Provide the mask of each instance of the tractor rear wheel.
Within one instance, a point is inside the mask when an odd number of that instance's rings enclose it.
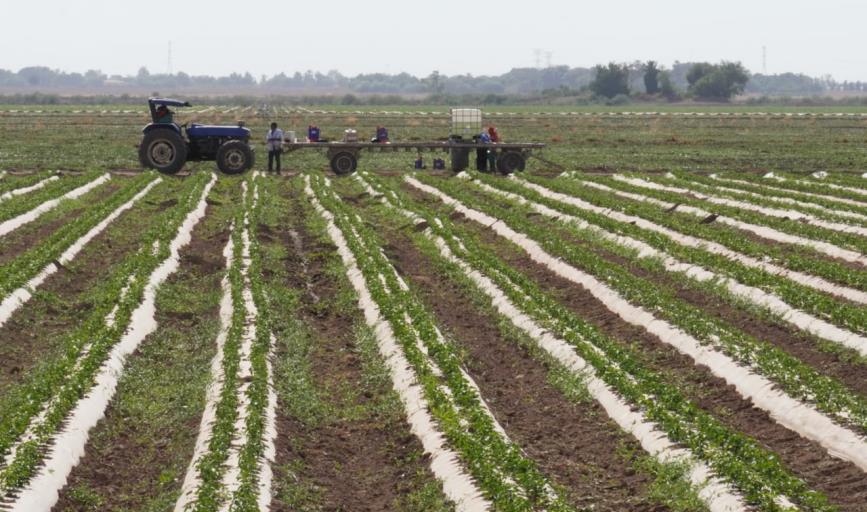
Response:
[[[186,162],[187,152],[187,144],[180,135],[171,129],[158,129],[149,132],[145,135],[139,148],[139,160],[143,167],[155,169],[161,173],[168,174],[174,174],[181,170]]]
[[[238,140],[232,140],[221,145],[217,152],[216,159],[218,167],[222,173],[231,175],[243,173],[254,165],[254,155],[252,149],[245,142]]]
[[[349,152],[344,151],[338,153],[331,157],[330,164],[333,172],[338,175],[347,175],[353,173],[357,167],[357,159],[355,155]]]

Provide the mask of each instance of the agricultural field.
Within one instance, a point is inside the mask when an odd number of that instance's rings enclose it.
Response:
[[[284,155],[283,173],[266,173],[261,150],[255,171],[239,176],[217,175],[212,162],[193,164],[174,177],[138,169],[135,149],[145,117],[142,107],[0,107],[0,398],[0,510],[33,511],[675,511],[867,511],[867,176],[867,116],[860,112],[788,112],[784,109],[621,112],[507,109],[489,115],[507,141],[547,142],[549,146],[518,175],[411,171],[415,153],[364,154],[354,175],[334,177],[324,156],[311,151]],[[179,114],[180,122],[228,123],[243,118],[258,136],[272,120],[297,133],[316,123],[330,139],[352,126],[363,136],[384,123],[395,140],[436,140],[448,135],[448,115],[434,108],[365,110],[262,107],[195,107]]]

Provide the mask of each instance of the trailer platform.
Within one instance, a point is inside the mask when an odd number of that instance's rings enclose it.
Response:
[[[533,149],[543,149],[546,145],[542,143],[481,143],[452,140],[443,141],[395,142],[346,142],[342,141],[328,142],[287,142],[282,145],[285,153],[308,149],[325,152],[333,171],[338,175],[351,174],[356,170],[358,160],[363,152],[413,152],[417,153],[430,152],[444,152],[450,155],[452,171],[461,172],[469,166],[469,152],[479,149],[486,149],[496,154],[497,171],[506,174],[525,170],[526,161]]]

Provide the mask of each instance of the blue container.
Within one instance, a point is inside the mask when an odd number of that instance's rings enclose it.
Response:
[[[308,129],[308,140],[311,142],[318,142],[320,137],[320,131],[318,127],[314,126],[309,126]]]

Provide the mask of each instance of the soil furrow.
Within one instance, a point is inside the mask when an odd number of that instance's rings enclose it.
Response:
[[[277,424],[278,430],[275,482],[294,480],[315,496],[307,498],[317,505],[306,505],[303,497],[287,496],[285,484],[278,486],[272,510],[292,510],[312,506],[318,510],[379,511],[401,509],[423,510],[425,506],[408,504],[408,497],[419,490],[420,480],[435,482],[428,468],[428,460],[418,439],[410,433],[405,417],[384,400],[392,391],[387,382],[372,382],[366,371],[364,358],[359,352],[357,327],[361,321],[357,310],[341,309],[339,296],[344,293],[343,284],[326,270],[330,258],[335,258],[334,247],[319,240],[305,227],[303,220],[308,214],[296,198],[285,197],[292,205],[290,214],[293,220],[270,227],[259,225],[260,244],[280,244],[288,253],[282,262],[281,285],[298,293],[300,303],[295,315],[302,321],[312,338],[309,369],[318,396],[335,415],[314,420],[293,416],[285,396],[279,395]],[[278,360],[287,359],[287,346],[280,342],[277,352]],[[278,338],[287,336],[276,328]],[[266,279],[272,273],[265,269]]]
[[[624,511],[649,511],[668,510],[664,506],[651,501],[645,493],[650,477],[635,470],[625,454],[642,451],[637,442],[622,433],[596,402],[577,404],[566,398],[548,382],[548,369],[523,348],[503,335],[495,326],[499,322],[492,315],[479,309],[461,286],[437,274],[434,263],[416,248],[405,233],[381,229],[389,243],[384,250],[399,272],[412,283],[424,302],[437,316],[445,333],[468,352],[467,371],[480,387],[484,399],[508,434],[555,484],[564,487],[571,502],[577,507],[591,507],[595,510]]]
[[[800,437],[776,423],[767,413],[754,407],[721,379],[714,376],[707,367],[695,365],[693,361],[642,328],[626,323],[582,287],[560,277],[523,254],[509,249],[493,231],[479,228],[459,215],[453,215],[455,220],[481,237],[489,248],[510,265],[521,270],[578,315],[593,324],[607,335],[630,344],[647,364],[665,373],[692,400],[727,426],[751,436],[768,449],[778,454],[790,469],[814,488],[821,491],[843,510],[863,510],[863,503],[867,502],[867,479],[856,466],[833,457],[816,443]]]
[[[213,342],[216,335],[220,281],[224,268],[222,250],[229,237],[228,225],[225,221],[230,207],[210,202],[204,220],[193,229],[191,243],[180,251],[180,270],[165,282],[158,293],[156,318],[159,328],[127,359],[125,375],[104,417],[92,431],[87,450],[79,465],[73,470],[54,510],[170,510],[176,499],[193,450],[204,403],[204,391],[209,375],[209,364],[215,349]]]
[[[693,285],[691,281],[667,272],[647,270],[636,263],[579,239],[564,230],[560,230],[561,237],[575,245],[580,245],[602,258],[628,270],[634,275],[674,291],[677,298],[700,309],[705,313],[734,327],[757,339],[768,342],[806,363],[820,372],[842,382],[855,391],[867,397],[867,382],[864,365],[849,361],[854,353],[822,350],[822,345],[833,345],[784,322],[761,316],[751,309],[757,307],[751,304],[734,305]],[[552,221],[534,216],[531,221],[543,228],[550,229]]]
[[[105,200],[124,185],[123,179],[112,179],[103,186],[96,189],[80,199],[82,206],[69,211],[63,214],[50,212],[37,220],[11,232],[0,239],[0,265],[10,262],[26,251],[36,246],[45,238],[49,236],[63,225],[76,219],[85,209],[85,205],[91,205],[100,203]]]
[[[22,381],[40,361],[54,357],[63,349],[61,345],[66,333],[74,329],[91,306],[89,294],[124,257],[138,248],[138,234],[146,229],[154,215],[159,211],[174,204],[160,204],[146,199],[124,213],[105,230],[87,244],[74,260],[49,277],[39,288],[26,306],[18,309],[0,330],[0,390],[0,397],[12,386]],[[164,185],[160,185],[150,194],[169,193],[171,189]]]

